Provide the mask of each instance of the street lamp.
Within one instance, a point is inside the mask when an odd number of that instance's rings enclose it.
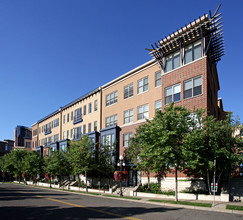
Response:
[[[117,165],[119,168],[120,166],[120,178],[121,176],[122,170],[122,166],[125,166],[124,158],[123,155],[120,155],[119,158]],[[119,195],[122,196],[123,196],[122,189],[122,184],[121,177],[119,181],[120,181],[120,191]]]

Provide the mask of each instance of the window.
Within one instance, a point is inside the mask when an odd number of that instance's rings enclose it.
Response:
[[[133,95],[133,83],[130,84],[124,87],[124,99],[129,98],[127,97],[132,97]]]
[[[67,130],[67,139],[69,139],[69,130]]]
[[[83,134],[87,133],[86,132],[86,125],[83,125]]]
[[[59,125],[59,119],[60,118],[54,120],[54,127],[58,127]]]
[[[62,144],[61,142],[59,147],[61,152],[66,152],[67,150],[67,142],[63,142]]]
[[[131,110],[124,111],[124,124],[128,123],[133,122],[133,109],[129,109]]]
[[[155,112],[158,111],[162,111],[162,100],[157,100],[155,103]]]
[[[117,115],[113,115],[111,116],[106,118],[106,127],[113,126],[111,125],[116,125],[117,123]]]
[[[201,41],[198,41],[186,47],[185,48],[185,64],[186,64],[200,58],[202,56]]]
[[[71,122],[73,119],[73,110],[71,113]]]
[[[139,94],[148,90],[149,82],[148,81],[148,77],[145,77],[145,78],[138,80],[137,85],[137,93]]]
[[[180,51],[177,51],[171,54],[166,57],[166,61],[165,72],[171,71],[172,70],[180,66]]]
[[[63,124],[65,124],[65,120],[66,116],[64,114],[63,119]]]
[[[97,131],[97,121],[95,121],[94,124],[94,131]]]
[[[190,130],[193,130],[193,128],[198,129],[202,129],[202,125],[201,121],[202,123],[202,118],[197,115],[197,113],[191,113],[188,118],[190,120],[188,121],[192,123],[191,125],[193,126],[190,126]]]
[[[57,142],[59,139],[59,134],[55,134],[57,135],[54,135],[54,142]]]
[[[130,139],[133,135],[133,133],[131,132],[129,133],[123,134],[123,147],[128,147]]]
[[[80,139],[81,137],[81,126],[79,127],[74,128],[74,139]]]
[[[86,115],[86,106],[85,104],[83,108],[85,108],[83,110],[83,114]]]
[[[29,149],[30,149],[31,145],[31,143],[30,142],[26,142],[26,148]]]
[[[139,106],[137,112],[138,110],[137,115],[137,120],[145,119],[149,118],[149,105],[147,104],[145,105]]]
[[[71,139],[73,139],[73,129],[70,129]]]
[[[155,73],[155,87],[161,86],[162,82],[161,77],[161,72],[159,71]]]
[[[78,108],[80,109],[76,109],[74,113],[74,122],[73,123],[81,122],[82,120],[82,108]]]
[[[184,82],[184,99],[189,98],[193,96],[196,96],[202,94],[202,77],[200,76],[198,77],[196,77],[192,79],[190,79]]]
[[[91,123],[88,123],[88,133],[92,132],[91,131]]]
[[[88,103],[90,104],[87,106],[89,106],[88,113],[91,113],[92,111],[92,103]]]
[[[94,111],[97,111],[98,107],[98,100],[95,100],[94,103]]]
[[[165,103],[166,105],[172,102],[175,102],[180,101],[181,86],[182,85],[178,84],[170,87],[165,88]]]
[[[65,139],[66,138],[65,133],[65,131],[63,131],[63,139]]]
[[[69,112],[67,115],[67,122],[69,122]]]
[[[117,102],[118,100],[118,91],[116,91],[111,93],[107,95],[106,96],[106,106],[108,106]]]

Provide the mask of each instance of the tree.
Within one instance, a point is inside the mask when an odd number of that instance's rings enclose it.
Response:
[[[31,176],[33,180],[33,182],[36,181],[37,175],[42,173],[43,164],[43,160],[40,156],[36,151],[30,151],[29,153],[28,151],[23,159],[23,170],[26,174]]]
[[[88,137],[87,136],[83,136],[79,141],[71,142],[67,152],[67,159],[71,165],[73,174],[78,176],[79,187],[80,185],[80,179],[79,175],[82,173],[85,173],[86,181],[86,192],[87,190],[87,175],[88,171],[92,170],[93,164],[94,166],[94,161],[92,157],[92,146]]]
[[[217,120],[212,116],[205,115],[203,119],[203,125],[201,130],[193,130],[192,134],[188,135],[185,139],[185,147],[186,145],[184,157],[187,162],[187,167],[192,174],[198,174],[205,178],[209,193],[210,191],[210,182],[213,177],[214,164],[214,160],[216,160],[216,182],[222,185],[223,179],[228,177],[230,172],[236,167],[239,161],[239,158],[235,151],[235,147],[237,143],[237,138],[233,137],[232,133],[239,122],[233,120],[230,114],[228,114],[226,120]]]
[[[97,170],[98,170],[100,174],[100,179],[102,175],[108,177],[109,183],[109,188],[110,186],[110,177],[113,172],[114,172],[115,168],[115,160],[114,162],[115,155],[115,151],[114,149],[116,145],[116,142],[114,142],[111,146],[110,143],[105,143],[100,147],[99,156],[97,162]]]
[[[13,151],[12,151],[8,154],[6,154],[5,159],[6,164],[5,168],[11,173],[12,173],[17,177],[19,177],[19,183],[21,179],[21,174],[22,174],[24,170],[23,169],[23,160],[26,154],[26,151],[22,150],[15,150]]]
[[[50,156],[45,157],[45,172],[47,172],[50,176],[50,188],[51,186],[51,177],[54,176],[58,176],[60,181],[62,181],[63,176],[71,174],[70,173],[70,171],[71,167],[66,157],[65,152],[52,151]]]
[[[171,104],[162,112],[158,111],[152,121],[147,120],[147,123],[144,124],[137,129],[135,139],[135,146],[133,141],[129,147],[128,151],[128,155],[133,154],[132,158],[134,158],[136,150],[140,161],[136,161],[139,167],[147,172],[148,180],[149,182],[149,176],[151,171],[155,172],[160,176],[165,175],[166,171],[170,171],[174,170],[175,176],[175,200],[178,201],[178,179],[177,181],[178,171],[183,170],[184,166],[184,138],[187,134],[191,132],[191,128],[193,125],[192,120],[189,120],[191,112],[185,108],[180,106],[175,106]],[[134,144],[135,149],[131,150]]]

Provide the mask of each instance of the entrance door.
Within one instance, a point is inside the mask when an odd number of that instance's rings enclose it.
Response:
[[[129,170],[129,180],[128,184],[129,186],[133,186],[133,170]]]

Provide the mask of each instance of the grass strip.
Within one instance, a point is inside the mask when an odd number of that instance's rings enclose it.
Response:
[[[169,203],[175,204],[186,205],[194,206],[207,207],[212,207],[212,204],[210,203],[199,203],[184,201],[180,201],[164,200],[159,200],[149,199],[151,200],[147,200],[153,202]]]
[[[122,196],[108,195],[103,195],[104,197],[108,197],[121,198],[135,200],[141,200],[141,198],[134,197]]]
[[[232,210],[236,210],[243,211],[243,206],[232,205],[228,205],[227,204],[226,209]]]

